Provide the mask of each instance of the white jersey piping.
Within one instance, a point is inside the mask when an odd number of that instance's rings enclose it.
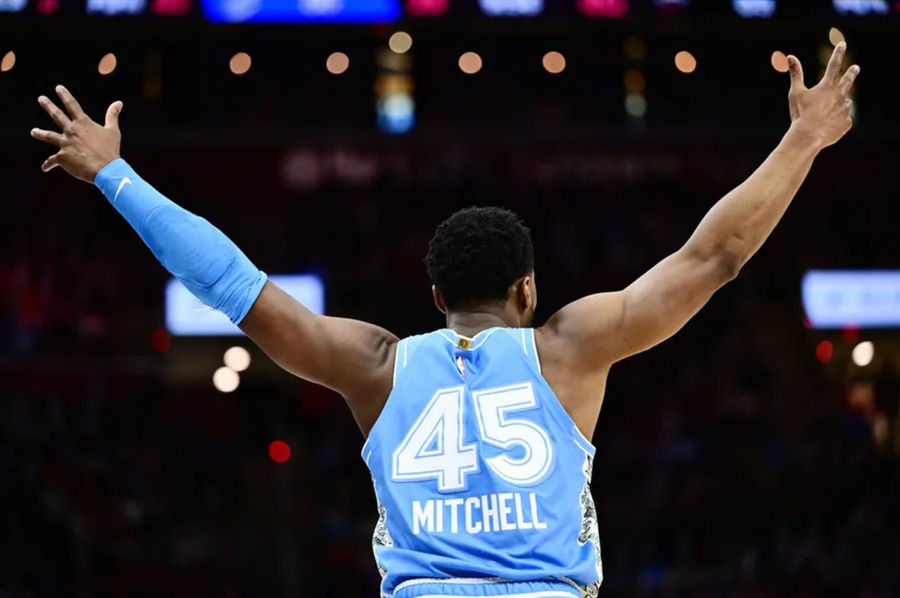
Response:
[[[485,598],[573,598],[572,592],[553,590],[520,593],[493,595]],[[415,598],[463,598],[457,595],[444,594],[425,594]]]
[[[472,585],[485,585],[505,583],[527,583],[529,582],[515,581],[498,577],[490,578],[419,578],[407,580],[397,585],[394,589],[394,594],[405,588],[425,584]],[[544,591],[486,596],[482,598],[532,598],[558,596],[572,597],[573,593],[556,590],[542,590]],[[544,579],[530,580],[534,582],[561,582],[569,585],[580,594],[581,590],[577,584],[568,578],[560,579]],[[417,598],[462,598],[458,596],[440,594],[431,594],[415,597]]]

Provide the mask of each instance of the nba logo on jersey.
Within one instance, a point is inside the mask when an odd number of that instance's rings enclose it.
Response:
[[[382,597],[411,598],[430,596],[526,596],[533,598],[596,595],[602,576],[596,515],[589,485],[594,448],[581,434],[540,373],[533,329],[490,328],[469,339],[447,329],[404,339],[397,344],[392,391],[363,448],[362,455],[371,472],[378,501],[379,518],[372,541],[382,581]]]

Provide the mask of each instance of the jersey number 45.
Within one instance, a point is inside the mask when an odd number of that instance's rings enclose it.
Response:
[[[392,477],[394,481],[410,481],[436,479],[438,490],[444,492],[460,491],[467,488],[466,476],[479,471],[478,447],[476,443],[464,444],[464,428],[465,386],[438,389],[393,454]],[[472,392],[480,436],[484,442],[502,449],[503,453],[483,460],[497,476],[513,484],[523,486],[535,484],[545,476],[552,463],[553,450],[548,434],[542,427],[529,420],[510,417],[513,412],[534,409],[538,405],[530,382],[481,390]],[[515,458],[511,454],[514,447],[522,447]]]

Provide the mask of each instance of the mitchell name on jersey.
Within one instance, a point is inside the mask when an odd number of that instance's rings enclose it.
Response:
[[[412,501],[413,534],[418,535],[423,532],[432,533],[461,533],[474,534],[521,530],[538,530],[547,529],[547,525],[539,516],[538,500],[535,493],[501,492],[463,498],[433,499],[422,502],[416,500]]]

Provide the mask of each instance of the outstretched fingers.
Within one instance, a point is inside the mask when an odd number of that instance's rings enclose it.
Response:
[[[800,91],[805,89],[803,70],[799,60],[796,56],[790,55],[787,57],[791,83],[791,91]]]
[[[33,128],[30,133],[33,138],[48,143],[57,147],[61,147],[64,137],[62,134],[56,132],[35,128]]]
[[[71,121],[67,115],[48,98],[42,95],[38,99],[39,104],[48,114],[61,130],[65,130],[71,123]]]
[[[123,108],[123,102],[117,101],[111,104],[108,108],[105,119],[105,127],[110,128],[118,128],[118,123],[119,115]]]
[[[842,41],[835,45],[835,47],[827,66],[823,81],[833,84],[837,79],[846,50],[846,42]]]
[[[59,165],[60,156],[59,152],[48,157],[41,166],[41,170],[44,172],[48,172],[54,168]]]
[[[845,72],[838,85],[843,94],[847,94],[852,86],[856,78],[860,71],[860,67],[854,64]]]
[[[55,89],[57,94],[65,107],[72,120],[76,120],[85,116],[85,114],[80,105],[68,89],[61,85],[57,85]]]

